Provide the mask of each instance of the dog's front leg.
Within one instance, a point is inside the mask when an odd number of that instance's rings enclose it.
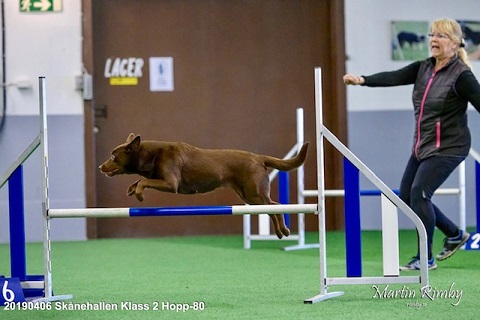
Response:
[[[141,189],[139,189],[139,185],[142,180],[140,179],[130,185],[127,191],[127,195],[130,196],[135,195],[138,201],[139,200],[141,203],[143,200],[143,188]]]
[[[140,179],[138,180],[131,185],[129,187],[127,191],[127,195],[130,196],[131,196],[136,193],[135,192],[137,187],[137,186],[140,181]]]
[[[178,184],[174,182],[169,182],[165,180],[151,179],[141,179],[136,182],[129,187],[128,194],[130,196],[134,194],[139,201],[143,201],[143,193],[144,189],[148,188],[152,188],[161,191],[165,192],[176,193],[178,188]]]

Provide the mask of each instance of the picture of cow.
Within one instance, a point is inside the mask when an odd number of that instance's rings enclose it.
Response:
[[[400,47],[404,48],[404,47],[407,43],[410,47],[414,48],[412,47],[422,48],[425,43],[426,38],[425,35],[421,35],[413,32],[403,31],[399,32],[397,36]]]
[[[421,60],[427,58],[429,53],[427,34],[429,29],[429,21],[391,21],[391,34],[392,56],[392,60]]]
[[[467,51],[470,60],[480,60],[480,21],[474,21],[458,20],[458,21],[462,28],[465,46],[465,50]]]

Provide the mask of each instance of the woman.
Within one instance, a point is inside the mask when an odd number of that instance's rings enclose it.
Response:
[[[435,226],[446,235],[442,250],[436,257],[440,262],[451,256],[468,240],[470,235],[465,231],[460,229],[431,202],[432,195],[469,153],[471,138],[467,123],[467,106],[469,101],[480,113],[480,86],[472,71],[464,46],[461,27],[454,19],[438,19],[431,25],[429,36],[431,57],[425,60],[415,62],[397,71],[383,72],[368,76],[356,76],[348,73],[343,78],[345,84],[381,87],[414,84],[413,93],[413,100],[416,122],[412,152],[401,181],[400,190],[400,197],[422,220],[427,232],[428,262],[429,270],[437,268],[432,252],[432,244]],[[399,270],[418,270],[420,266],[418,250],[417,255]]]

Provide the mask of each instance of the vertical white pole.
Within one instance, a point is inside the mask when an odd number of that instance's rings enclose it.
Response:
[[[259,214],[258,217],[258,231],[259,235],[267,236],[270,235],[270,219],[268,215],[266,214]]]
[[[297,132],[297,148],[299,151],[304,142],[304,112],[303,108],[297,108],[296,112]],[[305,204],[304,189],[304,164],[297,169],[297,198],[298,204]],[[298,235],[299,237],[298,242],[298,246],[305,246],[305,215],[302,213],[298,215]]]
[[[465,230],[466,226],[466,200],[465,179],[465,161],[464,161],[460,164],[459,169],[459,227],[461,230]]]
[[[397,207],[383,194],[381,196],[381,206],[382,228],[382,237],[383,259],[383,272],[384,276],[399,276],[399,254],[398,219]]]
[[[318,208],[318,221],[319,237],[320,279],[320,295],[324,295],[327,293],[326,278],[327,271],[326,260],[326,237],[325,233],[326,229],[325,224],[325,192],[324,169],[324,157],[323,134],[323,114],[321,72],[321,68],[317,67],[315,70],[315,103],[316,125],[317,170]]]
[[[45,298],[48,299],[53,296],[52,290],[51,269],[51,250],[50,227],[50,219],[46,216],[49,208],[49,199],[48,190],[49,186],[48,177],[48,135],[47,128],[46,95],[45,77],[39,77],[39,95],[40,117],[40,141],[42,153],[42,172],[41,176],[42,182],[42,203],[43,225],[44,247],[43,245],[44,255],[44,282]]]
[[[317,295],[304,301],[304,303],[314,303],[342,295],[343,295],[343,292],[337,292],[327,293],[327,274],[326,251],[326,240],[325,217],[325,202],[324,161],[324,155],[323,140],[325,128],[323,125],[323,117],[321,75],[321,68],[317,67],[315,70],[315,105],[316,121],[317,163],[318,211],[319,244],[319,253],[320,293]]]
[[[243,225],[244,245],[244,249],[250,249],[251,247],[251,215],[247,214],[245,215],[243,215]]]

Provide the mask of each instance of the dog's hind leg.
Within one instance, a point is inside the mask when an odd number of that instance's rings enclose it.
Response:
[[[269,214],[270,217],[274,226],[275,232],[278,238],[281,239],[285,236],[289,237],[290,233],[290,229],[286,226],[283,214]],[[273,201],[270,197],[270,184],[269,177],[265,174],[263,181],[264,183],[259,185],[257,190],[258,194],[257,196],[261,199],[259,204],[266,204],[264,205],[271,204],[277,205],[280,203]]]
[[[288,227],[286,226],[283,214],[269,214],[270,217],[274,225],[275,231],[278,238],[281,239],[284,235],[288,237],[290,235],[290,231]],[[270,204],[280,204],[271,200],[270,200]]]
[[[242,188],[234,187],[234,189],[241,198],[247,203],[251,205],[258,205],[279,204],[270,199],[269,194],[269,183],[268,176],[266,176],[266,183],[258,185],[251,186],[246,188]],[[285,224],[284,218],[283,214],[269,214],[276,234],[279,239],[283,239],[283,236],[290,236],[290,231]]]

